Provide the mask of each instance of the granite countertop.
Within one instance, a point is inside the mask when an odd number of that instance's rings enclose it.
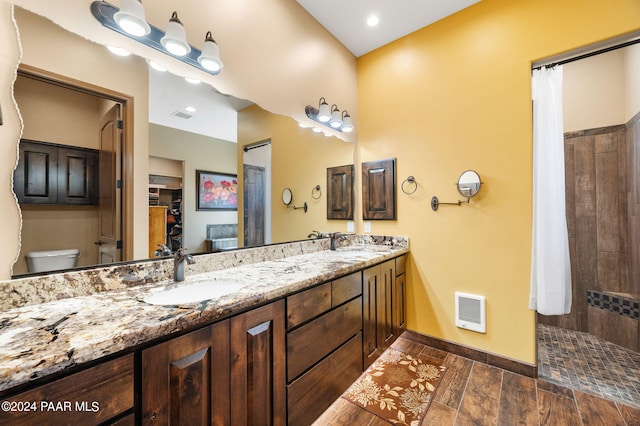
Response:
[[[342,247],[335,251],[325,250],[187,276],[183,283],[159,282],[25,306],[17,307],[0,312],[0,392],[65,369],[123,351],[168,335],[191,329],[269,301],[278,299],[288,294],[335,278],[408,252],[408,247],[366,245]],[[215,299],[181,305],[163,306],[148,304],[142,300],[154,291],[206,280],[220,280],[231,279],[242,284],[240,290]],[[187,265],[187,269],[197,265]]]

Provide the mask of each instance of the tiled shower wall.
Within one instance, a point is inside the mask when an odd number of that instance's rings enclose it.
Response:
[[[640,111],[626,124],[627,163],[628,177],[628,220],[629,236],[628,240],[629,274],[629,293],[630,293],[640,298]]]
[[[566,209],[570,248],[573,292],[572,313],[560,316],[538,316],[539,323],[588,332],[587,299],[587,290],[605,290],[615,292],[630,292],[628,267],[630,238],[627,201],[630,181],[635,181],[626,171],[631,170],[628,158],[635,158],[628,149],[627,126],[620,125],[608,127],[565,133]],[[640,231],[640,220],[633,229]]]

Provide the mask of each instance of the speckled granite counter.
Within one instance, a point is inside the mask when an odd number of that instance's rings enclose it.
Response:
[[[65,369],[123,351],[164,336],[194,328],[311,286],[321,283],[408,252],[407,238],[386,237],[361,239],[352,237],[346,242],[354,245],[341,247],[335,251],[327,250],[328,241],[301,242],[300,254],[284,255],[272,253],[272,259],[265,259],[269,254],[256,255],[255,249],[198,257],[198,263],[188,266],[190,274],[184,283],[174,284],[166,279],[166,271],[157,275],[165,279],[147,284],[144,279],[131,280],[137,285],[126,283],[104,285],[105,280],[98,280],[100,287],[93,289],[93,294],[81,294],[92,285],[85,282],[78,284],[83,273],[61,274],[38,278],[39,282],[52,282],[61,287],[68,282],[84,289],[76,296],[77,290],[59,289],[55,297],[48,292],[31,289],[37,300],[51,299],[42,303],[30,304],[28,300],[16,307],[4,307],[0,315],[0,392]],[[187,285],[196,281],[232,279],[243,283],[241,290],[216,299],[177,306],[154,306],[141,300],[153,291],[177,285]],[[153,270],[166,270],[165,261],[148,262]],[[17,283],[23,294],[29,293],[27,283]],[[138,276],[148,274],[148,268],[137,266]],[[15,280],[0,285],[6,293]],[[278,245],[262,249],[279,251]],[[208,272],[202,270],[206,264],[210,264]],[[236,259],[235,263],[227,261],[230,256]],[[83,274],[96,274],[94,269]],[[219,264],[226,264],[227,268],[221,269]]]

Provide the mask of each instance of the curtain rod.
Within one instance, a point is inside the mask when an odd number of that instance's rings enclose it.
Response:
[[[271,144],[271,141],[269,140],[267,141],[259,142],[245,146],[246,147],[243,147],[244,152],[247,152],[252,149],[259,148],[263,146],[266,146]]]
[[[544,67],[550,68],[558,65],[562,65],[576,61],[612,51],[639,43],[640,43],[640,37],[626,42],[600,49],[587,53],[555,62],[550,63],[534,67],[532,67],[532,70],[538,70]]]

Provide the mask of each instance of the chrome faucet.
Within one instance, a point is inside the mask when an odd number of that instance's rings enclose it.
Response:
[[[337,248],[337,244],[339,240],[343,240],[346,239],[346,235],[343,234],[339,232],[335,232],[330,234],[329,233],[330,241],[330,249],[335,251]]]
[[[180,249],[176,251],[174,258],[174,281],[178,282],[185,280],[185,261],[189,264],[195,264],[195,258],[191,255],[186,253],[184,248],[180,248]]]

